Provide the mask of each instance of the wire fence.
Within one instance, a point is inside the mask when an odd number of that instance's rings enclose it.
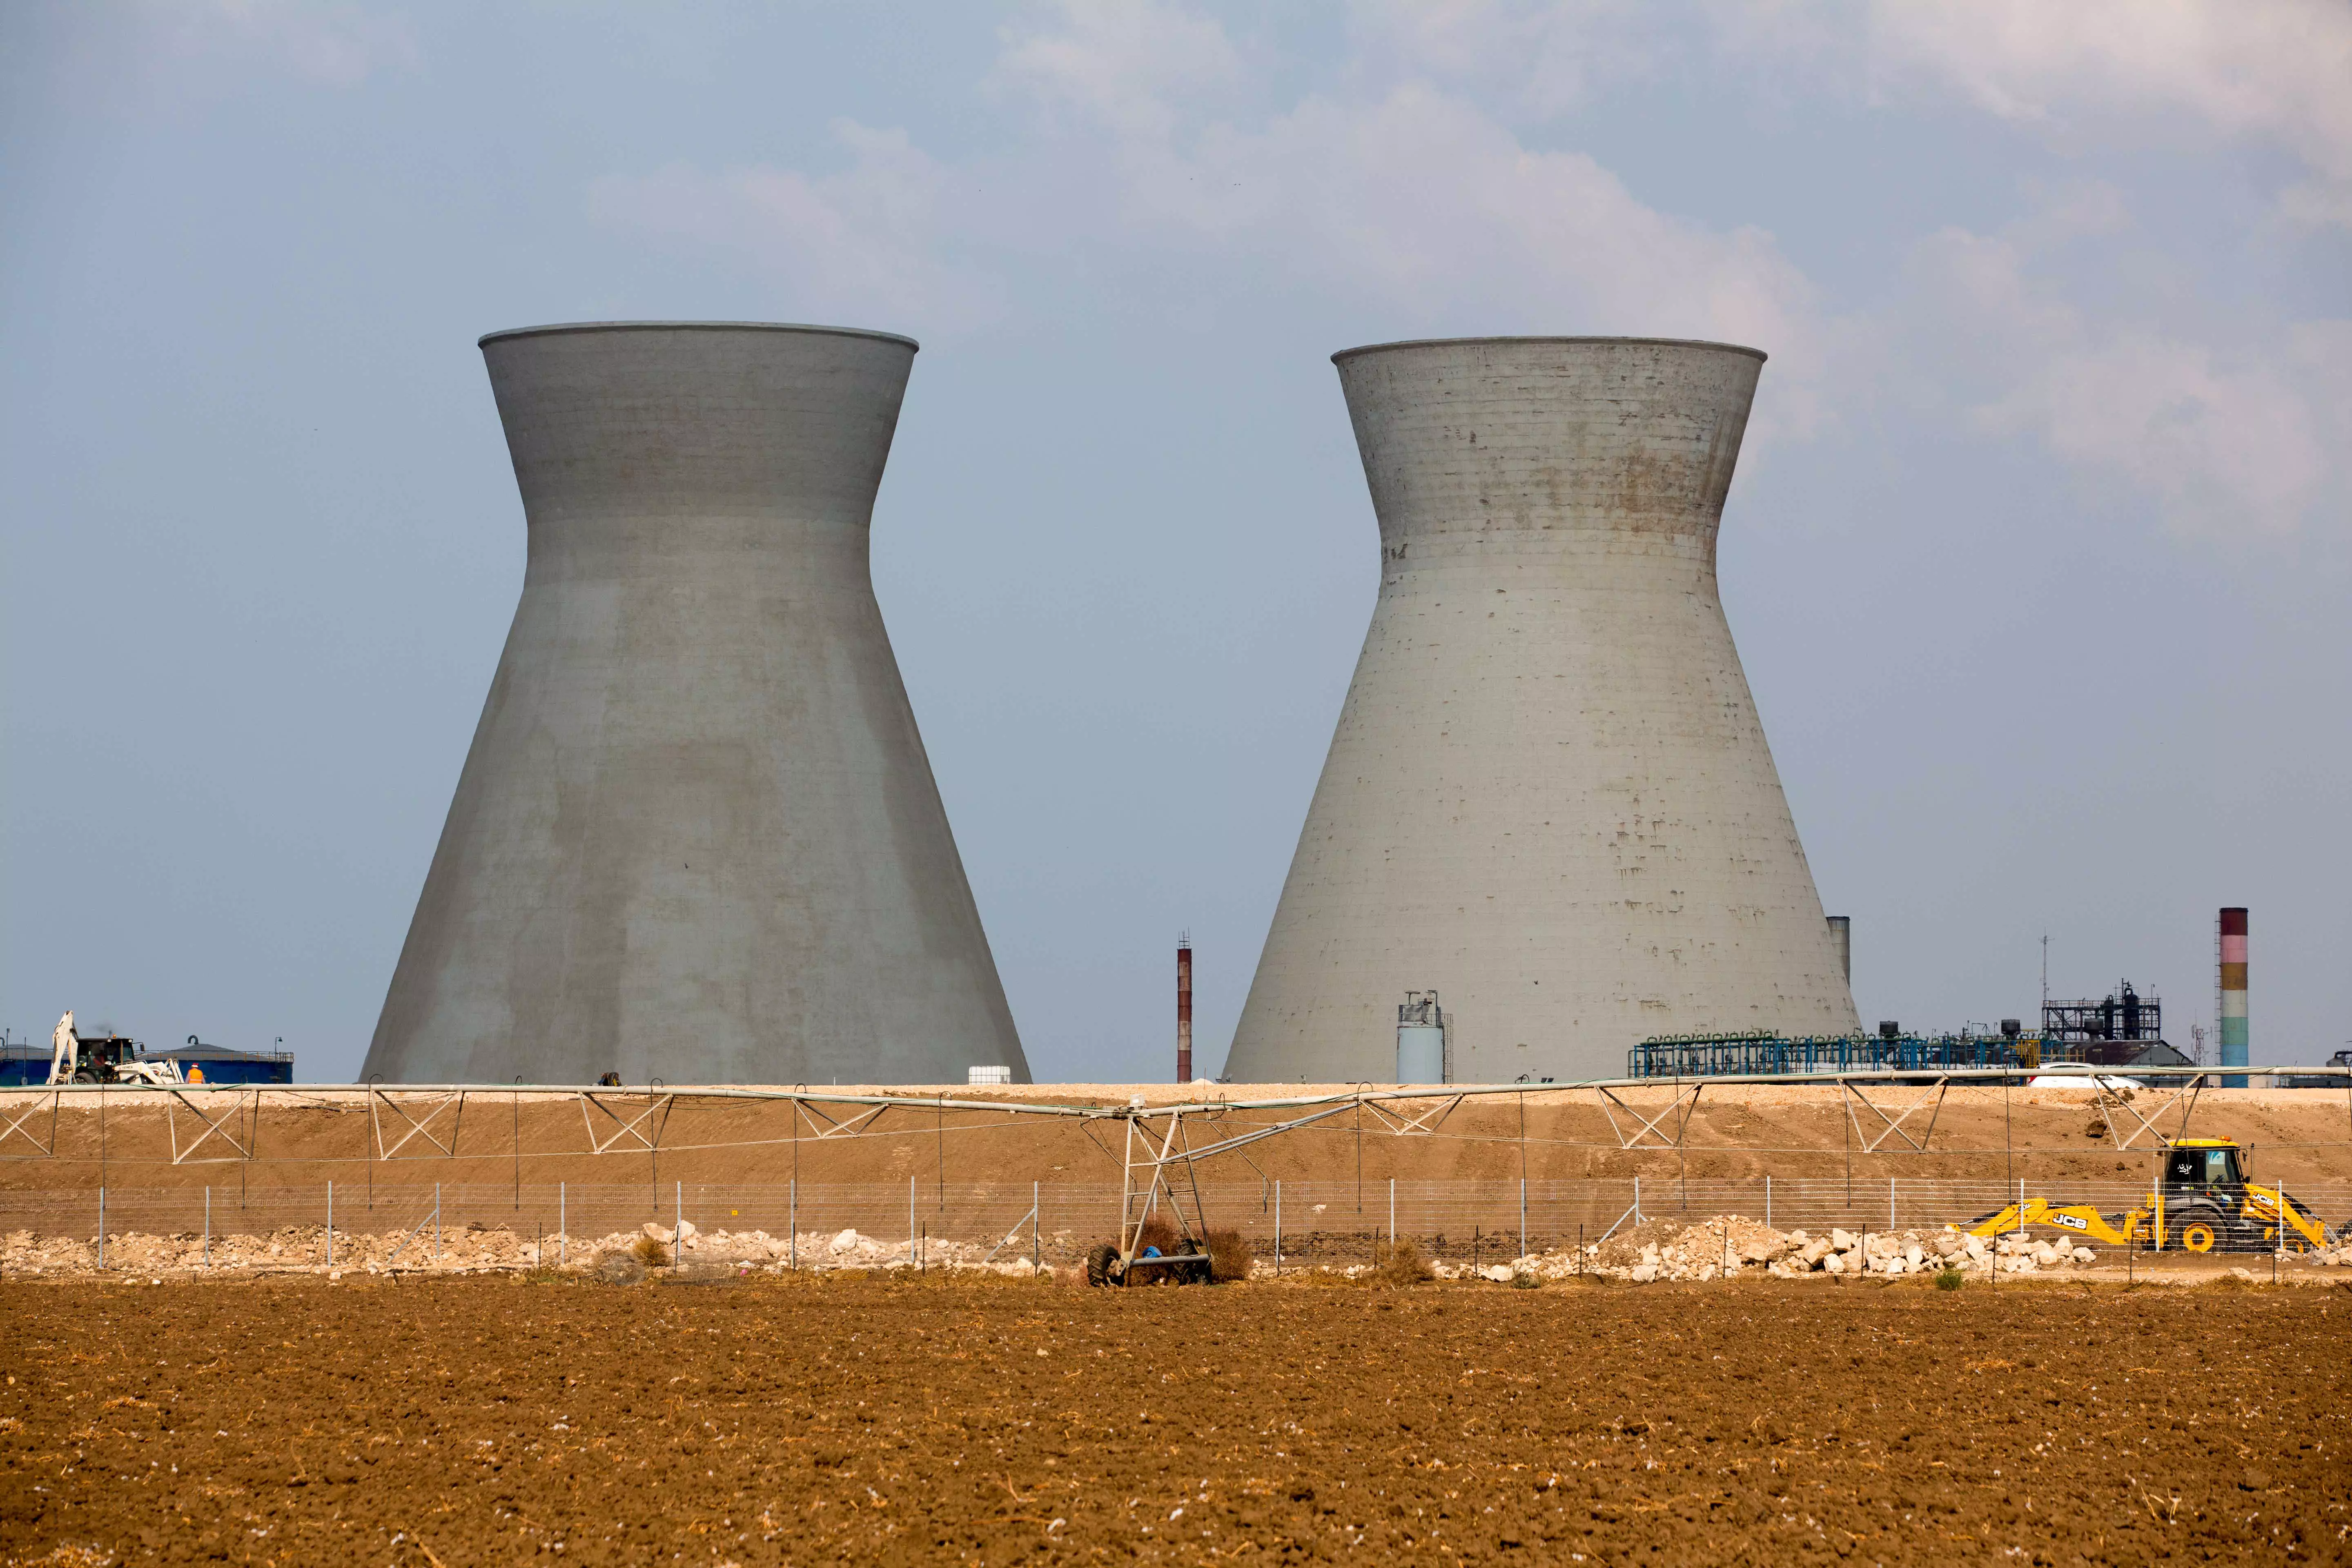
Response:
[[[0,1231],[13,1247],[55,1237],[94,1246],[103,1238],[284,1237],[299,1257],[320,1249],[330,1230],[351,1238],[489,1232],[542,1246],[566,1259],[607,1238],[688,1221],[705,1235],[761,1236],[782,1242],[795,1265],[831,1262],[830,1240],[849,1230],[892,1255],[915,1259],[940,1243],[1066,1265],[1119,1233],[1122,1193],[1116,1184],[940,1184],[911,1183],[736,1184],[443,1184],[0,1191]],[[1484,1261],[1597,1242],[1642,1221],[1744,1217],[1783,1230],[1893,1232],[1971,1226],[2026,1195],[2092,1206],[2116,1216],[2148,1201],[2147,1184],[2122,1181],[2025,1184],[1890,1178],[1882,1182],[1810,1179],[1675,1180],[1631,1179],[1509,1182],[1260,1182],[1179,1187],[1185,1224],[1240,1233],[1264,1258],[1307,1265],[1369,1261],[1376,1242],[1395,1236],[1448,1261]],[[2352,1183],[2292,1188],[2290,1195],[2333,1226],[2352,1218]]]

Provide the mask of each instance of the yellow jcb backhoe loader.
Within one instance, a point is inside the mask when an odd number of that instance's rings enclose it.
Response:
[[[2036,1196],[1984,1216],[1968,1227],[1969,1233],[1990,1239],[2040,1224],[2108,1245],[2158,1250],[2263,1252],[2276,1249],[2302,1251],[2352,1238],[2352,1226],[2333,1229],[2280,1187],[2256,1184],[2247,1179],[2242,1146],[2225,1139],[2182,1139],[2165,1149],[2159,1181],[2140,1206],[2120,1214],[2104,1213],[2091,1205],[2059,1205]]]

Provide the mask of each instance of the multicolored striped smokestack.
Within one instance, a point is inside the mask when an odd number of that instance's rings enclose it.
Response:
[[[2218,1026],[2221,1066],[2244,1068],[2251,1062],[2247,1002],[2248,974],[2248,910],[2242,907],[2223,907],[2219,914],[2219,990]],[[2244,1088],[2249,1083],[2246,1075],[2222,1078],[2222,1088]]]

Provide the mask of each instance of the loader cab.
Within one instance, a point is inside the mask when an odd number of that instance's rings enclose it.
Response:
[[[2191,1140],[2174,1144],[2166,1152],[2163,1181],[2168,1195],[2200,1193],[2225,1194],[2242,1191],[2246,1181],[2242,1162],[2242,1150],[2237,1144],[2222,1140]]]
[[[88,1035],[77,1035],[77,1056],[75,1068],[70,1081],[82,1084],[110,1082],[115,1079],[121,1065],[134,1057],[138,1049],[137,1042],[107,1030]]]

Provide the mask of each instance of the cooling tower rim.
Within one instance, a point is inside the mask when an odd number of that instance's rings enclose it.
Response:
[[[1603,336],[1495,335],[1437,339],[1405,340],[1364,345],[1337,352],[1329,356],[1335,365],[1361,355],[1402,349],[1486,344],[1571,344],[1687,347],[1727,352],[1751,356],[1760,363],[1769,360],[1767,352],[1745,345],[1710,341],[1650,337]]]
[[[614,321],[559,323],[493,331],[478,339],[478,347],[485,347],[492,342],[527,337],[573,333],[649,331],[765,331],[872,339],[900,344],[919,353],[919,343],[908,336],[877,330],[809,324],[753,321]]]

